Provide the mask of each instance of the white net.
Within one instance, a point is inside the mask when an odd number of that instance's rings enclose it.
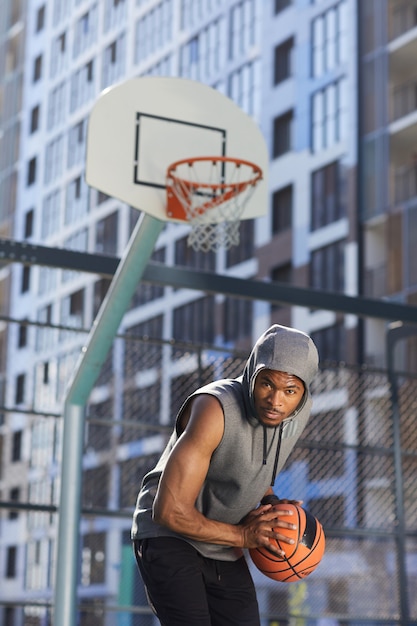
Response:
[[[201,157],[178,162],[168,168],[167,183],[168,212],[175,213],[175,207],[181,207],[185,218],[190,223],[191,229],[187,243],[196,250],[209,251],[223,247],[227,249],[239,244],[239,226],[244,209],[262,175],[260,168],[252,163],[226,157]]]

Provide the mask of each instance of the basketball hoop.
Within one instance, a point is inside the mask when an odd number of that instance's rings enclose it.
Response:
[[[244,208],[254,191],[257,184],[262,178],[262,170],[258,165],[238,158],[215,156],[211,157],[195,157],[174,162],[168,167],[166,176],[167,198],[167,214],[169,218],[190,222],[191,230],[187,243],[196,250],[217,250],[222,246],[228,248],[239,243],[239,227]]]

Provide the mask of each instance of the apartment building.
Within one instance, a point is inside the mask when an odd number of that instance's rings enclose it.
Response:
[[[416,105],[415,94],[416,76],[414,64],[416,46],[417,2],[389,0],[381,6],[375,2],[361,3],[359,17],[361,50],[359,83],[361,87],[359,128],[360,132],[360,159],[358,185],[358,239],[360,247],[361,292],[371,297],[386,297],[399,302],[416,305],[416,253],[413,244],[416,234],[416,172],[415,153]],[[380,364],[385,331],[383,322],[366,321],[364,352]],[[415,341],[411,340],[408,345],[401,346],[398,358],[403,369],[415,371]],[[382,350],[376,349],[378,341]]]

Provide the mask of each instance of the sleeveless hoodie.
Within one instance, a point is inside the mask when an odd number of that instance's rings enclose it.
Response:
[[[208,518],[231,524],[238,524],[242,518],[257,506],[269,487],[274,485],[276,475],[282,468],[300,436],[310,416],[311,404],[310,384],[316,374],[318,366],[318,356],[316,348],[310,337],[301,331],[274,324],[257,340],[240,378],[220,380],[201,387],[187,398],[178,413],[175,428],[165,449],[155,468],[143,478],[133,518],[132,540],[161,536],[175,536],[187,541],[206,557],[221,560],[236,560],[243,552],[235,548],[192,540],[152,521],[152,507],[159,481],[172,449],[181,433],[177,429],[179,419],[191,399],[200,394],[214,395],[222,406],[224,417],[224,432],[221,442],[213,454],[207,475],[196,502],[196,508]],[[296,376],[304,382],[305,393],[297,409],[277,427],[264,426],[258,419],[254,406],[253,391],[256,377],[263,368],[285,372]]]

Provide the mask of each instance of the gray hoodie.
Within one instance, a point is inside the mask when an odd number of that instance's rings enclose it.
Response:
[[[221,442],[213,454],[206,478],[196,502],[197,509],[208,518],[232,524],[238,524],[244,516],[256,507],[274,481],[300,436],[310,416],[311,404],[310,385],[318,369],[318,356],[316,348],[310,337],[300,331],[273,324],[258,340],[252,350],[241,377],[216,381],[199,389],[186,399],[178,414],[175,429],[156,467],[144,477],[138,497],[132,528],[132,539],[161,536],[179,536],[167,528],[156,524],[152,519],[152,507],[161,475],[172,449],[180,434],[177,430],[179,419],[191,399],[200,394],[211,394],[219,400],[224,414],[224,432]],[[260,422],[255,411],[253,392],[256,376],[263,369],[287,372],[300,378],[305,384],[304,397],[296,410],[277,427],[267,427]],[[201,542],[182,537],[206,557],[224,560],[235,560],[242,553],[234,548]]]

